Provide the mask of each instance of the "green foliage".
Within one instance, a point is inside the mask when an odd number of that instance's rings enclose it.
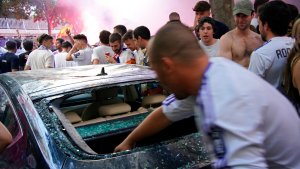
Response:
[[[28,19],[29,17],[33,17],[35,21],[46,21],[48,24],[48,33],[51,34],[51,30],[59,24],[69,23],[73,25],[74,29],[80,31],[82,26],[80,17],[80,13],[73,11],[78,11],[72,4],[72,0],[37,0],[0,0],[0,17],[4,17],[20,19]]]
[[[21,19],[26,19],[29,17],[31,10],[31,6],[28,0],[0,0],[0,17],[12,18]]]

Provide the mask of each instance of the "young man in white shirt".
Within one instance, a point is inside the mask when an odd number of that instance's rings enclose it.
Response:
[[[196,27],[196,32],[198,32],[200,37],[199,43],[200,45],[205,51],[210,58],[212,57],[216,57],[219,49],[219,39],[215,39],[213,36],[216,31],[215,23],[213,19],[209,17],[203,17],[199,22],[199,23]]]
[[[42,34],[38,39],[40,46],[38,49],[34,50],[29,54],[24,70],[33,70],[37,69],[54,68],[54,56],[51,50],[53,43],[53,37],[49,35],[45,34]]]
[[[112,56],[114,53],[112,49],[109,44],[109,36],[112,34],[108,31],[106,30],[102,30],[104,31],[101,31],[99,36],[100,42],[101,43],[100,46],[94,48],[93,50],[92,59],[92,63],[95,64],[106,64],[108,63],[106,59],[106,54],[108,54]]]
[[[250,61],[249,70],[260,76],[276,88],[280,86],[282,81],[282,76],[284,68],[286,64],[289,53],[294,44],[294,40],[291,38],[286,36],[290,20],[288,6],[284,2],[280,1],[271,1],[260,8],[258,13],[259,27],[260,32],[263,39],[267,41],[264,45],[256,50],[252,53]]]
[[[288,100],[270,85],[260,78],[237,64],[227,59],[220,57],[216,57],[209,59],[188,27],[178,22],[170,22],[160,29],[156,35],[150,46],[149,55],[151,67],[156,72],[158,79],[166,89],[174,93],[163,102],[163,106],[154,111],[114,150],[117,151],[131,149],[136,142],[161,130],[174,122],[193,115],[195,116],[195,120],[203,134],[209,150],[213,158],[213,164],[214,168],[269,168],[273,169],[282,168],[296,169],[300,168],[300,145],[298,141],[300,138],[300,120],[294,108]]]
[[[73,61],[66,61],[66,57],[68,54],[68,53],[72,48],[72,44],[70,42],[66,41],[62,43],[61,46],[62,49],[61,52],[60,52],[55,55],[54,54],[55,64],[55,68],[72,67],[77,66],[77,63]]]
[[[90,65],[92,64],[91,59],[93,51],[89,46],[88,43],[87,38],[86,36],[82,34],[78,34],[73,37],[74,41],[74,44],[72,48],[69,52],[67,56],[66,55],[66,60],[69,61],[75,61],[78,65],[79,66],[86,65]]]

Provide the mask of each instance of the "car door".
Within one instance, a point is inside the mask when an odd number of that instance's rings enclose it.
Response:
[[[6,168],[4,169],[15,168],[35,168],[36,166],[36,162],[34,156],[29,153],[27,153],[28,145],[26,134],[26,133],[23,132],[20,121],[18,117],[15,109],[11,101],[8,96],[8,95],[0,85],[0,120],[6,127],[10,132],[13,138],[12,142],[4,151],[0,153],[0,168]],[[17,104],[19,103],[15,103],[13,104]]]

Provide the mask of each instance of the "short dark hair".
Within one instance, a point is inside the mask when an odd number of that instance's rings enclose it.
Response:
[[[204,24],[204,23],[208,23],[211,24],[211,25],[213,29],[213,30],[215,34],[217,30],[216,29],[215,22],[213,18],[209,17],[205,17],[201,18],[198,22],[198,24],[195,29],[197,33],[198,33],[200,29]]]
[[[6,42],[6,49],[9,50],[13,50],[17,49],[17,44],[15,40],[10,40]]]
[[[118,33],[112,33],[109,37],[109,42],[112,43],[116,41],[122,42],[121,41],[121,35]]]
[[[83,34],[78,34],[74,36],[73,39],[79,40],[83,40],[87,43],[88,42],[87,37]]]
[[[122,40],[123,42],[129,39],[133,39],[133,31],[131,30],[127,32],[123,35]]]
[[[105,45],[109,44],[109,36],[112,34],[110,32],[106,30],[102,30],[99,35],[100,42],[103,44],[107,44]]]
[[[115,29],[119,30],[117,31],[121,33],[121,37],[122,36],[127,32],[127,28],[123,25],[117,25],[113,28]]]
[[[65,40],[61,38],[58,38],[55,40],[60,42],[61,45]]]
[[[52,40],[53,38],[53,37],[47,34],[43,34],[39,36],[37,40],[38,40],[38,41],[41,46],[43,42],[47,40]]]
[[[151,36],[150,31],[146,26],[140,26],[136,28],[133,33],[134,34],[134,38],[136,38],[136,39],[140,36],[141,38],[146,40],[150,40]]]
[[[33,49],[33,41],[29,39],[27,39],[23,41],[23,46],[26,51],[32,51]]]
[[[72,48],[72,44],[68,41],[64,41],[61,46],[61,47],[66,49],[70,47],[71,48]]]
[[[198,1],[195,6],[194,5],[193,11],[198,12],[202,12],[207,11],[211,9],[211,5],[206,1]]]
[[[180,21],[180,15],[176,12],[171,12],[169,15],[169,21]]]
[[[258,15],[263,25],[264,25],[267,23],[273,33],[278,36],[282,36],[286,35],[288,30],[288,26],[290,22],[290,13],[288,7],[286,3],[282,1],[270,1],[259,8]]]
[[[270,1],[268,0],[255,0],[254,3],[254,11],[257,12],[259,7],[264,4]]]

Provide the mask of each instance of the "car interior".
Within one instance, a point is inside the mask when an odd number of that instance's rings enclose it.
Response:
[[[157,82],[146,82],[139,84],[129,84],[100,88],[96,88],[83,93],[77,93],[69,95],[62,100],[59,105],[59,110],[72,125],[89,147],[98,154],[106,154],[113,153],[114,148],[123,141],[130,132],[150,113],[156,108],[160,106],[168,94]],[[192,133],[197,132],[193,117],[189,118],[178,122],[176,122],[166,129],[157,134],[138,143],[136,146],[139,147],[145,146],[180,137]]]

